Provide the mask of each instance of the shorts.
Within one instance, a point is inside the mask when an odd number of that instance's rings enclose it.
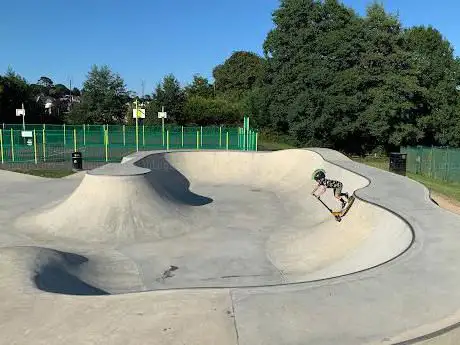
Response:
[[[341,183],[339,183],[333,188],[334,194],[336,197],[340,197],[341,195],[342,190],[343,186],[343,184]]]

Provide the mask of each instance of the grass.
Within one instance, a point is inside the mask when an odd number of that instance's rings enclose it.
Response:
[[[358,158],[352,157],[350,158],[359,163],[365,164],[373,167],[388,171],[389,169],[389,159],[386,157],[374,157]]]
[[[429,190],[441,195],[446,196],[446,197],[460,202],[460,183],[448,182],[437,180],[427,177],[419,175],[408,173],[407,176],[412,179],[417,181],[425,185]]]
[[[72,170],[68,170],[64,169],[63,170],[49,169],[11,169],[11,171],[36,176],[50,178],[60,178],[68,176],[74,173]]]
[[[290,145],[290,144],[267,140],[259,140],[258,143],[258,150],[261,151],[274,151],[288,149],[294,148],[294,146]]]
[[[425,185],[429,190],[440,195],[460,202],[460,183],[454,182],[448,182],[435,179],[417,174],[407,173],[406,176]],[[377,168],[388,171],[389,169],[389,159],[386,157],[379,158],[371,157],[367,157],[365,158],[352,158],[354,161],[368,165]]]

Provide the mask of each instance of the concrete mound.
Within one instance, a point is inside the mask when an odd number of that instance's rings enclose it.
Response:
[[[74,192],[63,202],[50,208],[40,209],[33,214],[25,216],[17,222],[17,226],[34,233],[47,234],[58,237],[75,238],[89,242],[98,242],[123,243],[147,240],[158,240],[178,236],[187,233],[194,218],[193,209],[185,207],[188,202],[196,205],[210,203],[210,199],[184,191],[184,199],[180,200],[169,197],[155,189],[148,181],[145,174],[121,175],[102,175],[100,171],[95,171],[87,174]]]

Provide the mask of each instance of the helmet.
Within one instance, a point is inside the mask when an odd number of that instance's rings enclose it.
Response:
[[[317,181],[325,178],[325,171],[322,169],[317,169],[313,172],[312,176],[313,180]]]

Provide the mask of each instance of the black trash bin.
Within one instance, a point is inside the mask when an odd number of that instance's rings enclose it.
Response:
[[[80,152],[73,152],[72,155],[72,166],[74,170],[82,170],[82,153]]]
[[[406,153],[400,153],[396,152],[394,153],[390,153],[390,157],[389,168],[390,171],[401,175],[406,175],[407,155]]]

